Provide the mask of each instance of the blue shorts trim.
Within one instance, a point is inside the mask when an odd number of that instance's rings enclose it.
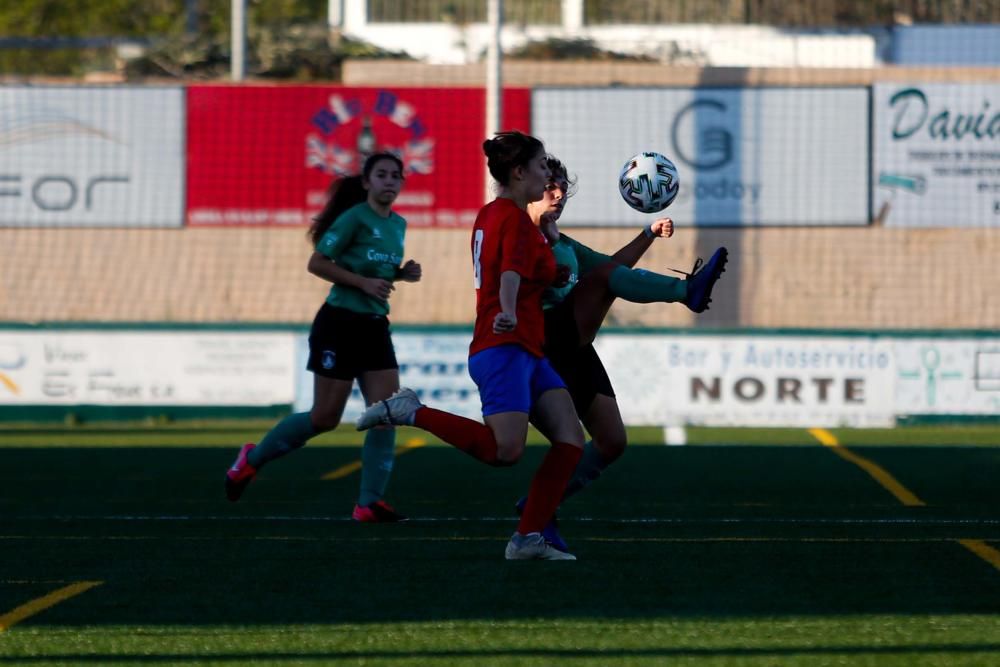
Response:
[[[507,344],[483,350],[469,357],[469,373],[479,389],[484,416],[505,412],[522,412],[530,415],[531,408],[547,390],[567,387],[562,379],[553,369],[546,358],[535,357],[519,345]]]

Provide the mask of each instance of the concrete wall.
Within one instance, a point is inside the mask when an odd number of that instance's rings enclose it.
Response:
[[[671,240],[658,240],[640,265],[660,272],[668,266],[688,271],[696,255],[706,257],[720,244],[731,250],[731,265],[720,283],[710,311],[696,319],[682,306],[615,304],[610,317],[610,324],[654,326],[885,328],[1000,328],[1000,272],[1000,233],[994,229],[901,230],[873,227],[865,228],[790,229],[786,228],[699,230],[681,227]],[[110,230],[104,229],[0,229],[0,260],[3,266],[0,300],[3,321],[309,322],[325,295],[327,287],[304,270],[311,250],[302,230],[273,229]],[[392,320],[402,323],[469,323],[474,314],[468,230],[410,230],[406,255],[422,262],[426,279],[421,283],[400,285],[393,297]],[[569,230],[579,241],[609,253],[632,239],[637,230],[625,229]]]

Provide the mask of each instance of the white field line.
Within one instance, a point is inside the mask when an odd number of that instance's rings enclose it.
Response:
[[[936,518],[884,517],[862,518],[836,517],[660,517],[606,518],[584,517],[560,517],[560,522],[657,525],[716,525],[720,524],[747,525],[781,525],[786,524],[883,526],[888,525],[927,526],[1000,526],[1000,518]],[[334,515],[318,515],[304,516],[282,515],[246,516],[213,515],[25,515],[0,518],[0,525],[21,522],[65,522],[88,521],[127,522],[159,521],[164,522],[227,522],[240,523],[273,522],[303,523],[312,522],[352,523],[350,516]],[[513,513],[508,516],[417,517],[409,519],[408,523],[507,522],[517,520]]]

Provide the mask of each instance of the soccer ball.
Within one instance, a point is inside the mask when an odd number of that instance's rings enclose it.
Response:
[[[654,152],[642,152],[629,159],[622,168],[619,179],[619,190],[626,203],[635,210],[645,213],[653,213],[663,210],[673,202],[679,191],[679,176],[674,163],[662,155]]]

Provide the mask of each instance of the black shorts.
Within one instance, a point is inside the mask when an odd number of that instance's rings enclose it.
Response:
[[[324,303],[316,315],[309,336],[309,357],[307,369],[318,375],[334,379],[353,380],[365,372],[398,368],[389,328],[389,321],[385,316],[360,313]]]
[[[592,344],[580,345],[579,334],[573,314],[572,291],[565,301],[545,311],[545,339],[544,352],[550,363],[566,384],[579,417],[584,417],[598,394],[614,398],[615,396],[610,380],[601,360]]]

